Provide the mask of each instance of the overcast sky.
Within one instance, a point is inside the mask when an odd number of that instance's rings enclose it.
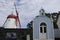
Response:
[[[19,17],[21,22],[22,28],[26,28],[27,26],[26,25],[32,20],[34,20],[32,19],[36,17],[35,16],[39,15],[39,10],[42,8],[44,8],[45,12],[49,13],[53,12],[57,12],[60,11],[60,0],[0,0],[0,26],[2,26],[5,21],[7,16],[13,12],[15,15],[16,13],[15,12],[14,5],[14,1],[16,3],[18,12],[19,12]]]

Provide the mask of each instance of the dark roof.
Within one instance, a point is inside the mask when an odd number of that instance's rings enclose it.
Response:
[[[50,18],[51,14],[49,14],[45,13],[46,16]]]

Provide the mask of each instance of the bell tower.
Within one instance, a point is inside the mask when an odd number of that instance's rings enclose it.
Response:
[[[42,8],[39,12],[40,16],[45,16],[45,10],[43,9]]]

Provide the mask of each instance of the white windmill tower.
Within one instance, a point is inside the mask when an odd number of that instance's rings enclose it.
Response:
[[[16,17],[13,13],[9,15],[8,16],[4,25],[4,28],[17,28],[17,25],[16,27],[17,23],[16,24],[17,20],[17,15]]]
[[[17,15],[19,15],[17,11],[17,9],[15,4],[14,2],[15,9],[17,16],[12,13],[13,14],[8,15],[8,16],[3,26],[5,27],[3,28],[20,28],[21,26],[19,19],[19,16]],[[19,23],[19,26],[16,25]]]

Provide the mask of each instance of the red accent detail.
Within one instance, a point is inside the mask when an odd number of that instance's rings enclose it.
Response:
[[[8,15],[7,19],[10,18],[14,18],[16,21],[16,27],[18,23],[18,17],[12,13],[13,14]]]
[[[16,20],[17,16],[16,16],[12,13],[13,14],[8,15],[7,19],[8,18],[15,18]]]

